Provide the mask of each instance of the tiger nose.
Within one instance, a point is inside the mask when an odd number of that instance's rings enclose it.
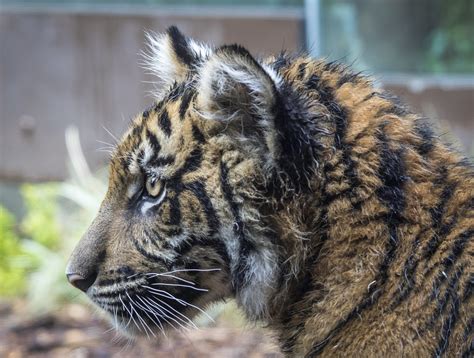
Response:
[[[84,292],[86,292],[92,285],[95,281],[97,277],[97,276],[96,272],[86,277],[81,276],[80,274],[74,273],[69,273],[71,274],[66,274],[68,280],[70,284]]]

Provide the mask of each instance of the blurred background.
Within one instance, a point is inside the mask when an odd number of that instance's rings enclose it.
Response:
[[[212,44],[240,43],[260,57],[283,50],[307,51],[313,55],[351,64],[356,70],[373,75],[379,85],[398,95],[415,110],[432,119],[445,138],[473,158],[474,153],[474,2],[470,0],[250,0],[239,1],[223,0],[98,0],[0,0],[0,357],[40,356],[109,357],[147,356],[196,357],[249,357],[278,356],[274,340],[261,326],[247,324],[232,302],[209,309],[214,321],[202,317],[198,319],[201,330],[150,341],[142,340],[132,343],[110,331],[110,327],[65,280],[64,270],[68,255],[94,216],[106,189],[106,165],[109,151],[128,124],[129,119],[151,102],[152,79],[139,66],[145,31],[160,32],[175,24],[187,35]]]

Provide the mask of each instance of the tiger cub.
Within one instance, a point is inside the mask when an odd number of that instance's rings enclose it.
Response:
[[[250,320],[262,320],[278,335],[282,352],[289,356],[366,356],[383,357],[472,356],[474,351],[473,257],[474,253],[474,169],[467,159],[441,142],[419,115],[412,113],[385,92],[374,87],[370,80],[341,65],[287,54],[257,60],[244,48],[235,44],[214,48],[185,37],[174,26],[161,36],[149,36],[148,66],[161,80],[153,105],[137,116],[117,146],[110,163],[108,192],[94,221],[73,252],[66,271],[69,281],[114,318],[118,327],[134,335],[194,325],[192,319],[210,303],[233,297]]]

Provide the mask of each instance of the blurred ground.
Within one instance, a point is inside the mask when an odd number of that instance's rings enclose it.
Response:
[[[132,342],[122,337],[118,337],[115,332],[110,330],[107,323],[90,313],[88,309],[83,306],[75,304],[67,305],[58,312],[33,319],[29,318],[24,309],[24,304],[17,300],[14,304],[0,303],[0,357],[12,358],[23,357],[102,357],[175,357],[179,358],[190,357],[213,357],[217,358],[258,357],[280,357],[277,346],[268,333],[261,328],[252,328],[242,329],[234,327],[221,319],[217,320],[213,327],[205,328],[184,333],[168,334],[168,338],[142,338]]]

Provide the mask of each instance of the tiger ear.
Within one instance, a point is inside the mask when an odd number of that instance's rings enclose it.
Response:
[[[147,43],[147,49],[143,54],[144,61],[143,65],[150,73],[158,77],[160,83],[155,83],[156,90],[155,94],[158,98],[163,91],[167,89],[176,82],[181,82],[185,80],[190,72],[196,68],[206,59],[211,55],[212,49],[206,45],[197,42],[190,38],[185,37],[175,26],[171,26],[164,34],[158,34],[146,33]]]
[[[277,184],[283,191],[290,192],[288,188],[299,189],[309,184],[305,178],[311,177],[311,173],[317,166],[317,154],[321,147],[313,137],[319,130],[315,121],[309,120],[309,110],[301,98],[272,67],[261,63],[254,59],[247,50],[237,45],[220,47],[201,66],[197,83],[197,109],[207,125],[207,130],[216,133],[224,133],[238,141],[241,145],[260,157],[267,174],[277,178]]]
[[[226,131],[233,131],[242,140],[255,144],[260,148],[268,152],[275,158],[279,152],[275,128],[275,118],[279,110],[278,87],[280,80],[274,71],[269,68],[265,68],[256,60],[251,55],[245,48],[237,45],[219,47],[200,68],[199,77],[197,85],[197,106],[201,115],[206,119],[223,123]],[[262,141],[266,144],[266,148],[261,145]]]
[[[271,77],[246,49],[238,45],[221,46],[201,67],[198,88],[198,102],[203,112],[214,119],[226,121],[245,115],[260,119],[271,116],[276,97],[276,84]]]

